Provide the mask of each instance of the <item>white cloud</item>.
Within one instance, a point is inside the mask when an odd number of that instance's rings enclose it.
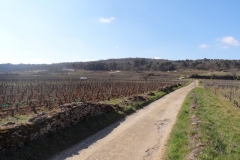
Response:
[[[154,59],[161,59],[161,57],[154,57]]]
[[[85,59],[80,61],[84,62],[86,62],[95,61],[93,59]]]
[[[114,20],[116,19],[113,17],[109,17],[111,18],[101,18],[98,20],[102,23],[109,23],[113,21]]]
[[[209,46],[205,44],[203,44],[198,47],[202,49],[209,48]]]
[[[216,40],[219,40],[223,43],[227,45],[236,46],[240,46],[240,42],[233,37],[231,36],[227,36],[219,39]]]
[[[120,46],[116,46],[114,47],[118,49],[119,47]]]
[[[226,46],[222,46],[221,48],[224,49],[228,49],[230,47]]]

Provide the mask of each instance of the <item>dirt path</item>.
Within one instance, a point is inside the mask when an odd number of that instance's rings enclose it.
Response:
[[[165,150],[168,137],[173,125],[176,120],[176,116],[187,94],[190,90],[196,86],[196,83],[192,83],[192,84],[175,91],[156,101],[152,103],[148,106],[129,116],[124,120],[117,122],[92,136],[84,141],[52,158],[54,160],[60,160],[64,159],[73,160],[142,160],[154,160],[161,159]]]

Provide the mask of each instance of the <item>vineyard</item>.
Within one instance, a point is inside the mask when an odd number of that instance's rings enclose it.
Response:
[[[240,107],[240,83],[236,81],[231,81],[221,80],[223,81],[217,80],[212,81],[208,80],[205,80],[204,83],[204,87],[212,87],[215,95],[216,95],[217,92],[221,93],[222,95],[235,105],[235,106]]]
[[[102,102],[108,100],[140,94],[155,90],[160,90],[171,85],[177,85],[185,83],[184,81],[168,81],[152,80],[146,83],[145,81],[135,81],[123,79],[124,80],[118,80],[110,79],[112,80],[102,79],[94,79],[85,81],[74,78],[68,79],[64,78],[58,79],[4,79],[0,80],[0,118],[4,118],[8,116],[12,116],[12,118],[15,114],[22,115],[26,115],[30,113],[38,114],[40,112],[44,112],[56,109],[61,105],[66,103],[77,102]]]

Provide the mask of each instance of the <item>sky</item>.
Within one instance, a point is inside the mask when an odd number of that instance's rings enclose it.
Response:
[[[125,58],[134,57],[176,60],[209,58],[210,59],[240,59],[240,0],[173,0],[169,1],[165,0],[65,0],[0,0],[0,63],[6,63],[47,64],[65,62],[73,62],[90,61],[115,58]]]

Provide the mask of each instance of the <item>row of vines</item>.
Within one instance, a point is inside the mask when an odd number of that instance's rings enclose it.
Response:
[[[54,109],[65,103],[76,102],[87,102],[85,101],[97,102],[139,94],[155,90],[160,90],[165,87],[171,85],[176,85],[185,83],[186,82],[162,81],[152,81],[148,83],[144,83],[143,81],[138,81],[102,80],[100,79],[96,80],[92,80],[82,81],[78,79],[58,79],[60,80],[53,79],[45,80],[37,79],[33,79],[17,80],[11,79],[13,80],[0,80],[0,117],[3,118],[10,114],[14,116],[15,112],[21,115],[25,115],[32,112],[37,113],[40,111],[45,111]]]
[[[235,105],[235,106],[240,107],[240,83],[237,81],[229,81],[223,80],[221,81],[216,80],[212,81],[204,81],[204,87],[209,87],[207,86],[213,87],[214,94],[216,94],[218,92],[220,93]]]

